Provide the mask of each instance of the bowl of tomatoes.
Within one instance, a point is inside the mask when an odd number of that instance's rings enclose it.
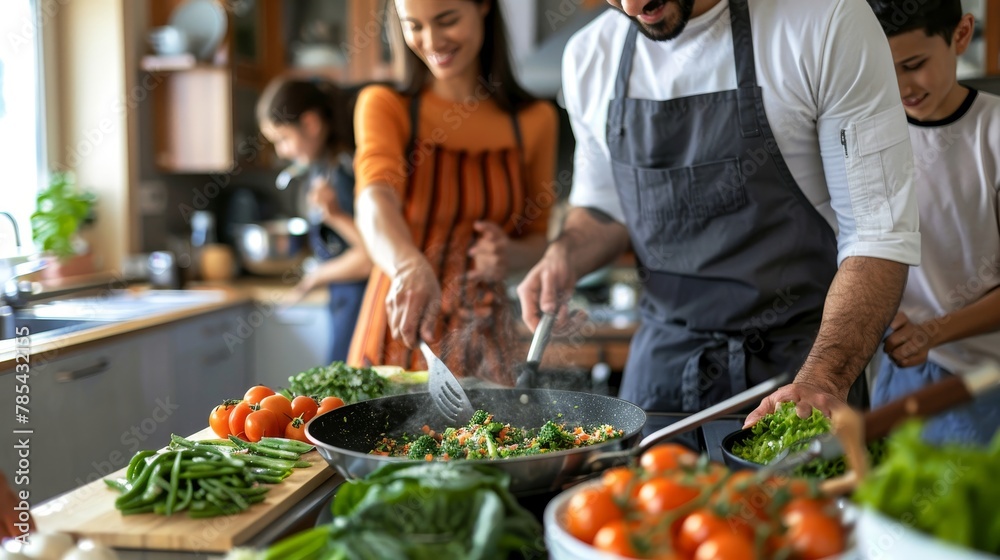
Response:
[[[761,478],[755,471],[734,471],[678,444],[663,444],[647,451],[636,466],[610,468],[601,478],[567,489],[550,502],[544,513],[545,538],[551,558],[558,560],[643,558],[661,560],[745,560],[760,559],[813,560],[837,557],[847,549],[848,529],[836,500],[822,496],[815,480],[785,477]]]

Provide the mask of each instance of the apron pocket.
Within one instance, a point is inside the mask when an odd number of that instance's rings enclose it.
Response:
[[[613,163],[619,195],[637,250],[647,266],[654,269],[663,269],[671,258],[679,252],[682,242],[692,240],[706,230],[709,221],[714,218],[739,211],[747,204],[744,180],[737,158],[680,168],[664,169],[634,167],[617,162]]]

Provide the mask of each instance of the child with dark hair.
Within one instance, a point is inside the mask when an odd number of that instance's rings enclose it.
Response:
[[[352,93],[328,82],[279,77],[268,85],[258,102],[257,117],[262,133],[274,146],[278,156],[308,169],[310,185],[309,201],[322,220],[315,220],[310,230],[310,240],[313,251],[321,263],[315,270],[305,275],[295,288],[295,297],[300,298],[315,287],[328,286],[332,336],[329,361],[345,361],[372,266],[354,221],[354,189],[353,156],[354,146]]]
[[[956,75],[958,57],[967,49],[973,33],[973,15],[963,14],[960,0],[868,0],[888,37],[909,128],[914,157],[914,184],[917,189],[922,236],[920,266],[911,268],[903,299],[884,346],[886,357],[875,382],[872,406],[877,406],[953,374],[959,374],[986,360],[1000,361],[1000,242],[1000,98],[959,84]],[[1000,426],[1000,395],[994,394],[971,405],[937,417],[927,426],[926,439],[987,443]]]

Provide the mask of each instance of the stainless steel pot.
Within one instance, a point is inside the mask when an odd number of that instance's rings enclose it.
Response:
[[[280,220],[272,220],[259,223],[241,224],[234,226],[234,242],[242,264],[246,270],[254,274],[268,276],[278,276],[297,269],[308,254],[308,222],[300,217]]]

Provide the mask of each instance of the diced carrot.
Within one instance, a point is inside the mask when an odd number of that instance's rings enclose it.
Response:
[[[461,445],[465,445],[466,440],[468,439],[469,435],[465,433],[459,435],[457,439],[460,446]]]
[[[429,433],[431,429],[430,428],[427,424],[426,424],[422,426],[422,430],[425,434]]]
[[[429,453],[425,455],[425,460],[428,461],[432,461],[433,459],[433,454]]]
[[[580,435],[579,435],[577,439],[584,442],[588,441],[590,439],[590,435],[584,433]]]
[[[576,434],[581,434],[584,432],[582,427],[578,426],[574,429],[573,433]]]
[[[389,452],[385,451],[376,451],[372,453],[378,455],[383,456],[389,456]]]

